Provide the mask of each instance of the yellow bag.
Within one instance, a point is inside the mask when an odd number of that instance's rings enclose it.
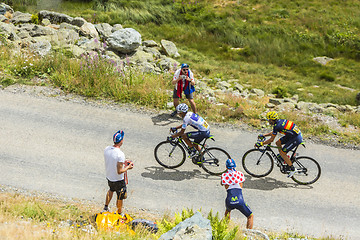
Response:
[[[98,229],[105,230],[112,230],[116,231],[127,230],[130,234],[135,234],[135,232],[129,227],[128,223],[132,221],[133,219],[130,215],[126,214],[123,216],[119,214],[115,213],[107,212],[103,212],[105,213],[100,213],[96,214],[95,219],[96,224]]]

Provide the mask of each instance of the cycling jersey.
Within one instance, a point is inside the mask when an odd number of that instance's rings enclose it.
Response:
[[[284,119],[279,119],[278,121],[277,119],[273,128],[273,135],[277,135],[278,132],[286,135],[287,136],[292,136],[294,137],[298,135],[301,135],[301,132],[299,128],[291,121]]]
[[[188,125],[189,125],[200,131],[209,131],[210,127],[208,124],[202,117],[195,113],[189,112],[188,111],[183,119],[182,129],[184,129],[185,130]]]

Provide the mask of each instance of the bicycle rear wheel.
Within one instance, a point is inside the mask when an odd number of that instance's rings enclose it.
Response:
[[[155,148],[154,151],[154,155],[157,162],[162,166],[166,168],[170,168],[170,169],[179,167],[180,166],[184,163],[186,158],[186,154],[185,151],[181,145],[172,143],[168,141],[162,141],[164,142],[160,142]]]
[[[220,148],[215,147],[211,147],[204,150],[200,157],[201,160],[202,158],[202,168],[208,173],[212,175],[220,175],[225,172],[226,172],[226,160],[232,157],[224,150]]]
[[[263,149],[259,149],[256,148],[249,150],[243,155],[242,160],[242,165],[245,171],[252,176],[257,177],[262,177],[266,176],[271,173],[272,169],[273,171],[274,164],[273,160],[270,154]]]
[[[320,178],[321,172],[321,168],[318,162],[312,158],[310,157],[303,156],[301,157],[296,158],[293,164],[297,170],[294,175],[293,174],[292,180],[299,184],[306,185],[314,183]]]

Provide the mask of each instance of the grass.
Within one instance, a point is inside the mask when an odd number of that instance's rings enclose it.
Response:
[[[158,239],[160,235],[168,231],[182,221],[194,215],[194,210],[190,209],[185,209],[180,213],[176,213],[173,218],[167,214],[150,220],[158,222],[159,232],[154,234],[141,228],[135,228],[135,234],[131,234],[124,230],[120,234],[112,231],[95,230],[94,219],[95,212],[90,209],[96,209],[95,205],[78,201],[73,201],[69,202],[45,197],[35,196],[31,197],[23,194],[7,192],[3,192],[0,196],[0,235],[8,239],[16,239],[20,236],[26,236],[26,239],[120,239],[128,240],[147,239]],[[214,214],[211,210],[207,217],[210,221],[212,227],[213,239],[218,240],[228,239],[243,240],[247,239],[238,228],[235,223],[219,217],[218,213]],[[296,233],[275,233],[271,232],[267,234],[272,239],[302,238],[307,236]],[[328,237],[323,238],[311,238],[315,240],[335,240],[338,238]],[[134,219],[145,217],[130,213],[129,213]]]

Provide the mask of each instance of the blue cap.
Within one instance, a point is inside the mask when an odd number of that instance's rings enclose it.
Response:
[[[124,135],[124,131],[120,130],[116,132],[113,136],[113,141],[115,144],[121,142],[119,141],[123,140]]]
[[[182,64],[181,65],[181,69],[185,68],[189,68],[189,65],[185,63],[184,63]]]
[[[227,160],[226,161],[226,168],[228,169],[232,169],[236,167],[236,164],[234,160],[233,159],[229,159]]]

